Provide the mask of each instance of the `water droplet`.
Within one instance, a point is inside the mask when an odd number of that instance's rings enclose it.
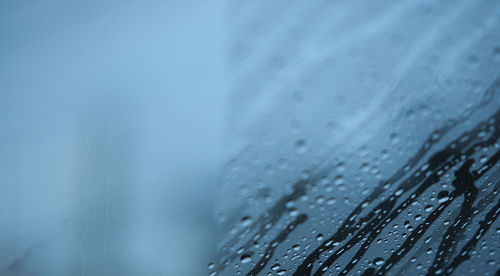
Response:
[[[475,69],[476,68],[478,67],[479,63],[479,58],[475,55],[471,55],[468,57],[468,61],[471,67]]]
[[[396,144],[399,143],[400,139],[397,133],[393,133],[390,135],[390,139],[392,144]]]
[[[295,151],[300,154],[305,153],[307,150],[307,144],[306,140],[302,139],[300,139],[295,142],[294,147]]]
[[[388,150],[382,150],[381,154],[381,158],[384,160],[388,159],[390,157],[389,152]]]
[[[496,62],[500,62],[500,47],[495,47],[493,51],[493,60]]]
[[[296,208],[293,208],[289,209],[289,215],[293,217],[298,216],[299,213],[297,209]]]
[[[243,254],[240,258],[242,264],[248,263],[252,260],[250,256],[245,254],[244,256]]]
[[[286,271],[286,270],[283,269],[276,272],[278,273],[275,274],[282,276],[280,275],[285,275]]]
[[[409,120],[415,120],[415,111],[411,109],[407,111],[406,116],[407,116]]]
[[[336,167],[336,171],[339,173],[341,173],[345,171],[345,164],[342,162],[341,162],[337,164]]]
[[[307,170],[303,170],[305,171],[302,171],[299,177],[301,177],[299,178],[303,180],[307,180],[311,177],[311,173]]]
[[[322,196],[318,196],[316,199],[317,204],[321,205],[322,204],[325,202],[325,197],[321,195]]]
[[[480,157],[480,162],[482,163],[486,163],[488,159],[489,158],[485,155],[484,155]]]
[[[327,201],[327,205],[332,205],[336,203],[336,199],[334,197],[330,197]]]
[[[438,195],[438,202],[441,203],[445,202],[449,200],[449,195],[447,191],[441,191]]]
[[[429,236],[429,237],[425,239],[424,243],[426,243],[426,244],[430,242],[432,240],[432,236]]]
[[[378,257],[376,258],[375,258],[373,262],[374,262],[375,265],[379,266],[383,265],[385,261],[384,260],[383,258]]]
[[[252,221],[251,217],[247,216],[243,217],[241,221],[241,225],[244,227],[247,227],[251,225]]]
[[[343,175],[339,175],[335,177],[334,182],[335,185],[339,186],[343,184],[344,184],[344,180]]]

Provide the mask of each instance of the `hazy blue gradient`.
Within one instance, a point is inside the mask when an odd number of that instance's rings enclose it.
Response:
[[[225,152],[223,145],[226,109],[223,6],[221,1],[48,1],[3,1],[0,5],[0,173],[0,275],[202,275],[214,248],[214,237],[211,219],[213,185]]]

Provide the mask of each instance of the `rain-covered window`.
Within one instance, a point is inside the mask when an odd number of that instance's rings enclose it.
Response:
[[[217,255],[207,269],[214,275],[495,275],[500,267],[500,223],[497,219],[500,214],[499,188],[500,180],[500,21],[498,3],[487,1],[436,2],[432,1],[393,2],[341,1],[280,2],[265,5],[250,2],[231,4],[231,61],[233,66],[231,134],[235,137],[235,151],[224,168],[217,193],[215,216],[218,228]]]
[[[500,271],[500,77],[500,1],[487,0],[401,1],[322,0],[231,1],[219,0],[123,1],[113,0],[47,1],[2,1],[0,11],[0,276],[104,276],[365,275],[498,275]]]

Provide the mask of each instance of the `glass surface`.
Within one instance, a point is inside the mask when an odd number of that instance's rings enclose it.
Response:
[[[483,0],[403,1],[320,0],[316,1],[225,1],[221,0],[71,1],[48,0],[44,1],[2,1],[0,12],[0,276],[145,275],[190,276],[213,275],[498,275],[500,270],[500,76],[500,1]]]
[[[225,167],[216,203],[216,217],[219,233],[217,245],[218,254],[208,272],[219,275],[495,275],[500,267],[499,177],[500,61],[499,3],[488,1],[418,1],[404,2],[382,1],[278,1],[271,4],[248,2],[231,4],[233,87],[231,131],[238,142],[237,150]]]

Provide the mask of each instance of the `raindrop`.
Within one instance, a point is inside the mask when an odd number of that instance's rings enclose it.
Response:
[[[339,186],[343,184],[344,184],[344,180],[343,175],[339,175],[335,177],[334,182],[335,185]]]
[[[287,163],[286,159],[282,158],[280,158],[279,160],[278,158],[277,164],[278,162],[278,167],[281,169],[286,169],[287,167]]]
[[[330,197],[327,201],[327,205],[332,205],[336,203],[336,199],[334,197]]]
[[[487,162],[488,158],[486,155],[484,155],[480,157],[480,162],[483,163]]]
[[[391,143],[393,144],[397,144],[400,140],[400,139],[397,133],[392,133],[390,136]]]
[[[493,51],[493,60],[496,62],[500,62],[500,47],[495,47],[495,49]]]
[[[479,59],[476,55],[470,55],[468,58],[468,62],[470,63],[471,67],[476,68],[478,67]]]
[[[289,215],[293,217],[298,216],[299,213],[297,209],[296,208],[293,208],[289,209]]]
[[[307,150],[307,145],[306,140],[302,139],[300,139],[296,141],[294,145],[294,148],[297,153],[302,154],[306,152]]]
[[[248,263],[252,260],[250,256],[245,254],[246,255],[242,255],[240,259],[242,264],[244,264]]]
[[[378,266],[380,266],[384,264],[384,259],[379,257],[378,257],[374,259],[374,264]]]
[[[384,160],[388,159],[390,157],[389,152],[388,150],[383,150],[381,153],[381,158]]]
[[[449,200],[449,196],[447,191],[441,191],[438,195],[438,202],[441,203],[445,202]]]
[[[427,239],[423,242],[425,243],[426,243],[426,244],[430,242],[432,238],[432,236],[427,237],[429,238],[425,238]]]
[[[338,163],[336,167],[336,171],[339,173],[341,173],[345,171],[345,164],[343,162],[339,162],[341,163]]]
[[[278,273],[275,274],[282,276],[280,275],[285,275],[286,271],[286,270],[283,269],[276,272]]]
[[[243,217],[241,221],[241,225],[244,227],[247,227],[251,225],[252,221],[251,217],[247,216]]]
[[[303,170],[305,171],[302,171],[299,177],[301,177],[299,178],[303,180],[307,180],[311,177],[311,173],[307,170]]]
[[[321,195],[322,196],[318,196],[316,199],[317,204],[321,205],[322,204],[325,202],[325,197]]]

